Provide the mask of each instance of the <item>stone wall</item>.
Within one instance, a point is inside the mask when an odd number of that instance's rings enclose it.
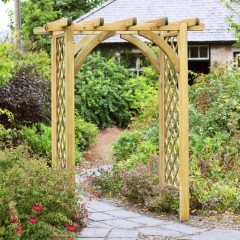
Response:
[[[214,63],[219,62],[231,62],[233,59],[234,52],[240,52],[240,48],[235,48],[231,45],[214,45],[210,46],[210,61],[211,59],[210,65],[213,66],[214,66]]]

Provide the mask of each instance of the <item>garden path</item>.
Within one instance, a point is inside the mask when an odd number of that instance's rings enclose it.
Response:
[[[201,227],[192,226],[179,222],[179,221],[165,220],[126,210],[122,207],[117,206],[104,202],[100,199],[99,199],[88,202],[89,217],[86,222],[87,226],[79,233],[78,240],[140,240],[144,239],[153,240],[240,240],[240,231],[229,230],[217,227],[207,226],[205,225]],[[102,131],[96,141],[96,144],[92,147],[87,155],[87,162],[84,163],[79,175],[76,176],[76,180],[79,181],[86,175],[90,174],[93,172],[98,173],[98,167],[101,166],[106,169],[111,167],[111,143],[117,140],[121,131],[121,130],[115,127]]]

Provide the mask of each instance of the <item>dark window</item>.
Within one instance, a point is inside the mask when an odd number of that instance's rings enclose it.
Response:
[[[208,60],[209,58],[209,47],[207,46],[200,46],[202,45],[198,46],[197,45],[195,46],[189,46],[188,49],[188,59],[191,60]]]

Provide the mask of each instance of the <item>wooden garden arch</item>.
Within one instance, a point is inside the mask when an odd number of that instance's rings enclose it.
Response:
[[[188,31],[203,31],[204,25],[200,23],[199,19],[195,18],[169,23],[167,18],[163,18],[141,23],[137,23],[137,18],[131,18],[111,23],[105,23],[103,18],[95,19],[90,21],[77,23],[72,21],[68,18],[64,18],[51,23],[47,23],[42,27],[38,27],[34,29],[34,34],[47,35],[52,35],[51,55],[52,67],[51,95],[52,103],[52,163],[54,167],[67,168],[74,170],[75,166],[74,150],[74,75],[78,72],[89,53],[103,41],[115,35],[120,35],[120,37],[138,47],[150,61],[154,69],[159,76],[159,146],[160,150],[159,173],[160,184],[166,184],[180,188],[180,220],[189,220],[189,159],[188,88],[188,62],[187,35]],[[152,42],[159,47],[159,57],[157,57],[148,45],[136,36],[141,36]],[[84,35],[78,42],[74,43],[74,35]]]

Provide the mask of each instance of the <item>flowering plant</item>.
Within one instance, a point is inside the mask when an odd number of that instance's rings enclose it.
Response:
[[[0,239],[29,239],[33,240],[46,239],[76,239],[76,234],[84,225],[83,221],[87,212],[85,204],[81,204],[82,192],[82,185],[75,186],[71,185],[69,180],[72,173],[65,170],[55,170],[46,165],[45,161],[37,160],[22,160],[8,166],[1,164],[2,157],[0,152],[0,171],[2,171],[1,166],[4,166],[4,173],[0,177]],[[9,160],[13,161],[13,158],[9,158]]]

